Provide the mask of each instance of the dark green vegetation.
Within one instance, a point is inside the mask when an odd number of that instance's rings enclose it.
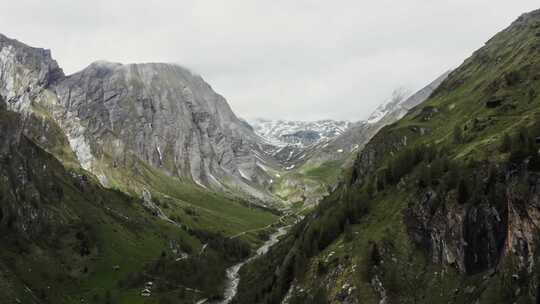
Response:
[[[249,256],[252,248],[262,241],[254,231],[233,239],[228,237],[248,230],[263,228],[275,221],[277,217],[268,211],[252,207],[237,199],[198,189],[193,185],[174,183],[171,177],[156,181],[152,201],[177,223],[158,217],[155,210],[145,205],[138,193],[103,188],[94,176],[74,166],[66,170],[65,159],[74,161],[73,154],[67,147],[67,141],[54,123],[36,115],[22,116],[0,108],[0,229],[0,297],[8,303],[120,303],[192,303],[202,298],[219,298],[223,291],[225,268]],[[141,292],[152,281],[151,297],[142,297]],[[56,155],[63,153],[64,164],[46,150]],[[48,138],[40,141],[44,133]]]
[[[243,269],[237,303],[278,303],[286,294],[290,303],[378,303],[382,299],[394,303],[539,303],[538,239],[540,220],[540,175],[539,171],[540,125],[540,10],[522,16],[507,29],[497,35],[452,73],[427,101],[412,109],[403,119],[381,130],[361,152],[343,184],[292,230],[291,234],[263,258],[254,261]]]

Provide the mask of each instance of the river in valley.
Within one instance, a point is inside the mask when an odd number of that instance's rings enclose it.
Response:
[[[256,254],[246,260],[232,266],[226,270],[226,288],[224,294],[224,299],[216,304],[226,304],[230,303],[235,296],[237,292],[238,287],[240,280],[239,272],[242,266],[254,259],[268,252],[269,249],[278,242],[280,237],[286,234],[290,226],[281,226],[277,231],[273,233],[270,237],[262,246],[257,249]]]

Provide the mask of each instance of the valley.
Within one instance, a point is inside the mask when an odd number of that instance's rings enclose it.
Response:
[[[539,10],[525,13],[452,71],[441,71],[440,76],[414,93],[398,88],[364,120],[352,121],[331,120],[303,121],[239,118],[225,99],[200,76],[178,64],[160,63],[124,64],[98,60],[76,73],[66,75],[51,53],[0,34],[0,274],[0,300],[19,304],[80,303],[189,304],[414,303],[537,303],[539,298],[540,152],[540,14]]]

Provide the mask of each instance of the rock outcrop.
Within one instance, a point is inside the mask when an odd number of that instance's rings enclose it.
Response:
[[[50,155],[48,155],[25,135],[30,132],[27,128],[27,123],[36,123],[40,122],[9,111],[0,110],[0,160],[2,164],[0,168],[0,231],[8,231],[24,238],[36,238],[51,228],[52,223],[61,223],[69,220],[60,218],[57,211],[65,207],[59,204],[63,197],[63,192],[60,182],[59,172],[63,169],[56,160],[52,160]]]
[[[64,77],[64,73],[55,60],[52,59],[50,51],[45,49],[29,47],[29,46],[0,34],[0,94],[7,103],[9,109],[17,111],[23,111],[28,109],[33,99],[40,91]]]
[[[475,274],[497,267],[502,257],[508,254],[519,257],[519,266],[531,272],[533,265],[533,255],[537,246],[537,228],[540,224],[540,177],[536,172],[531,172],[524,166],[512,166],[508,168],[501,168],[495,173],[496,177],[489,177],[487,168],[475,170],[483,182],[481,188],[495,187],[496,191],[489,200],[483,199],[474,204],[462,205],[457,203],[455,195],[451,193],[443,196],[432,190],[421,191],[416,202],[406,211],[405,217],[410,235],[414,241],[428,252],[433,263],[454,266],[461,272],[467,274]],[[487,184],[489,179],[493,185]]]

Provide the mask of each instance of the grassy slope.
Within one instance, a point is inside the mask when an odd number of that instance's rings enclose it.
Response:
[[[130,175],[120,172],[116,175],[124,181],[130,179],[131,188],[117,182],[116,188],[123,191],[103,189],[95,178],[74,165],[74,154],[66,147],[67,141],[53,121],[44,116],[31,116],[26,132],[37,143],[64,161],[63,166],[51,155],[37,147],[29,140],[26,145],[31,152],[21,155],[21,161],[32,160],[31,168],[47,168],[43,177],[33,180],[37,184],[45,184],[52,178],[63,191],[62,201],[47,201],[37,207],[49,211],[56,216],[44,222],[51,222],[51,231],[40,237],[24,238],[4,226],[0,256],[0,273],[6,277],[0,281],[0,294],[11,301],[17,298],[26,303],[80,303],[81,299],[91,303],[155,303],[173,299],[182,303],[191,303],[196,299],[222,294],[224,269],[240,258],[233,252],[238,243],[218,239],[266,227],[276,221],[278,216],[270,211],[252,207],[245,202],[228,195],[208,191],[189,183],[183,183],[141,163],[137,164],[143,175]],[[140,198],[143,185],[152,191],[155,202],[173,219],[189,230],[183,229],[159,219],[143,208]],[[144,298],[139,295],[146,280],[155,281],[164,288],[154,291],[152,297]],[[251,232],[240,236],[241,241],[255,247],[261,242],[260,233]],[[189,253],[191,258],[178,262],[173,262],[179,255],[172,252],[171,241],[175,244],[174,249]],[[81,233],[89,244],[89,254],[80,255]],[[168,268],[175,271],[180,278],[175,278],[165,270],[157,270],[157,263],[169,264]],[[2,111],[2,121],[18,121],[17,115]],[[206,242],[212,243],[199,258],[198,253]],[[6,183],[2,183],[3,194],[14,190]],[[4,164],[2,168],[7,171],[12,170]],[[191,269],[198,269],[195,275]],[[119,270],[113,269],[118,264]]]
[[[152,193],[153,199],[170,218],[174,219],[178,222],[189,226],[220,233],[226,236],[232,236],[242,232],[264,227],[277,220],[277,215],[266,209],[253,205],[239,197],[202,188],[190,182],[183,181],[165,174],[132,157],[130,164],[121,168],[114,168],[106,167],[107,173],[111,182],[111,186],[136,196],[141,196],[142,189],[148,189]],[[256,234],[252,233],[242,237],[254,245],[258,244],[261,240],[256,238]]]
[[[344,167],[347,162],[339,160],[340,161],[330,161],[315,164],[310,162],[305,163],[299,167],[289,171],[281,172],[281,176],[275,178],[271,190],[275,194],[281,198],[293,204],[298,209],[305,207],[309,209],[313,208],[315,204],[308,204],[304,206],[304,202],[310,202],[315,200],[320,201],[324,196],[328,195],[329,191],[338,183]]]
[[[540,120],[540,12],[537,11],[519,20],[508,29],[497,35],[458,68],[428,100],[414,109],[400,121],[383,129],[373,138],[364,151],[374,148],[378,153],[372,164],[372,171],[363,181],[383,172],[401,147],[398,142],[406,141],[407,148],[424,144],[442,147],[454,162],[465,164],[475,160],[504,161],[508,155],[500,152],[499,147],[505,133],[515,134],[522,127],[529,128]],[[344,233],[310,259],[306,270],[295,274],[294,280],[298,297],[292,299],[290,303],[307,303],[321,288],[326,290],[331,299],[341,293],[344,282],[357,287],[357,294],[362,303],[376,303],[380,300],[370,281],[370,268],[374,244],[390,244],[391,249],[386,259],[398,261],[385,266],[387,272],[382,279],[386,284],[390,295],[395,294],[404,302],[422,302],[433,303],[454,297],[456,303],[467,303],[481,291],[488,290],[483,296],[486,303],[498,303],[505,300],[500,297],[502,280],[492,280],[489,287],[480,285],[480,276],[458,276],[452,268],[442,268],[425,262],[425,253],[412,247],[403,220],[403,212],[414,197],[419,170],[413,170],[411,177],[398,186],[387,187],[369,199],[361,195],[367,186],[362,184],[343,190],[345,194],[338,197],[331,197],[297,230],[296,242],[289,253],[304,247],[300,244],[311,229],[328,230],[332,221],[332,213],[337,212],[347,204],[360,204],[364,214],[352,226],[353,238],[345,242]],[[240,287],[240,298],[246,299],[257,292],[257,284],[243,283]],[[486,108],[486,102],[501,98],[502,104],[494,108]],[[455,128],[460,128],[463,134],[461,142],[456,143],[454,138]],[[477,286],[476,290],[469,294],[463,291],[467,286]],[[257,266],[257,262],[245,269],[247,275]],[[436,113],[427,118],[429,108],[437,108]],[[326,272],[318,272],[319,261],[325,266]],[[285,291],[274,288],[271,293],[275,296]],[[456,288],[462,291],[458,294],[453,294]],[[445,271],[446,275],[441,278],[440,271]],[[428,132],[422,134],[420,128]]]
[[[463,163],[488,159],[497,162],[506,159],[499,150],[504,134],[512,134],[523,127],[529,128],[540,119],[540,99],[535,92],[540,92],[540,62],[538,54],[540,47],[540,39],[536,33],[540,31],[540,15],[537,11],[535,18],[528,18],[526,22],[519,22],[493,38],[486,47],[478,51],[459,68],[430,99],[414,109],[403,119],[380,132],[370,145],[375,145],[390,138],[407,136],[409,147],[425,143],[449,148],[447,152],[455,160]],[[327,249],[353,256],[353,264],[362,265],[369,256],[369,243],[380,243],[389,238],[400,247],[396,252],[407,252],[411,250],[408,236],[405,232],[402,213],[407,206],[407,196],[415,191],[413,186],[404,192],[397,188],[393,188],[377,195],[381,202],[372,202],[369,214],[354,228],[358,233],[352,242],[342,247],[339,240]],[[426,274],[423,288],[429,291],[423,294],[431,301],[438,299],[447,299],[455,288],[474,285],[478,278],[474,277],[461,278],[451,274],[442,282],[435,276],[437,269]],[[378,301],[369,295],[374,291],[365,280],[356,280],[360,290],[360,298]],[[438,112],[432,119],[425,121],[422,118],[427,107],[437,108]],[[454,140],[455,127],[463,128],[463,142],[456,144]],[[502,98],[502,105],[494,108],[486,108],[486,101]],[[429,129],[431,133],[423,137],[411,131],[412,127]],[[423,261],[415,261],[410,268],[419,268],[426,267]],[[468,301],[465,295],[455,301]],[[402,279],[407,279],[407,273],[401,272]],[[400,287],[406,286],[405,282],[398,282]],[[509,81],[509,77],[516,77],[515,81]],[[387,160],[381,159],[380,164],[385,164]],[[442,288],[435,288],[437,284],[442,284]],[[401,290],[402,294],[406,294],[408,290]],[[390,154],[385,159],[393,159]],[[405,269],[410,272],[418,270]],[[443,295],[437,293],[440,289]],[[394,269],[401,269],[395,265]],[[402,260],[408,258],[404,255]]]

